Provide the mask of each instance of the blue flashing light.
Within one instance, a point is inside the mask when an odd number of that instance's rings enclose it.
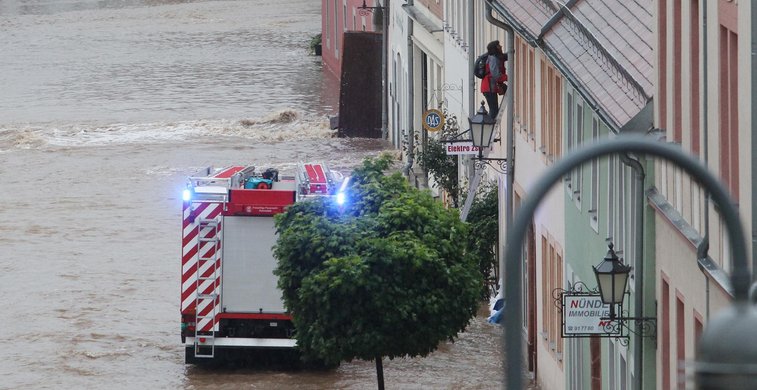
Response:
[[[346,196],[344,192],[340,192],[336,194],[336,203],[341,206],[344,205],[346,198]]]
[[[185,189],[182,194],[182,198],[184,202],[191,200],[191,190],[189,189]]]

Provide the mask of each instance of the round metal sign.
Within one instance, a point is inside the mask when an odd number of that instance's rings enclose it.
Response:
[[[435,132],[440,130],[444,127],[445,119],[444,114],[439,110],[435,109],[429,109],[423,113],[423,128],[430,132]]]

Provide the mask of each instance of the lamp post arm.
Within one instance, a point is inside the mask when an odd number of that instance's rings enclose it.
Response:
[[[628,135],[609,140],[604,140],[584,146],[566,155],[542,176],[532,187],[526,200],[521,206],[507,235],[505,251],[506,271],[508,275],[521,275],[520,255],[526,230],[539,204],[553,186],[573,169],[595,158],[622,153],[632,153],[652,155],[673,162],[699,181],[710,193],[714,202],[719,206],[728,230],[728,235],[731,245],[733,267],[731,277],[734,290],[734,300],[736,304],[746,302],[750,279],[746,255],[746,238],[736,209],[728,194],[716,178],[697,160],[674,147],[638,136]],[[503,321],[505,345],[507,360],[505,378],[508,388],[522,388],[522,343],[520,339],[522,318],[521,281],[519,277],[512,277],[505,285],[505,298],[509,307],[508,314]]]

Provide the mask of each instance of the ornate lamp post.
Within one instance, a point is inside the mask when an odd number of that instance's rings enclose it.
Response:
[[[479,157],[481,157],[482,149],[490,147],[494,130],[496,124],[496,120],[490,117],[482,101],[478,112],[471,118],[469,118],[469,122],[472,138],[473,145],[479,148]]]
[[[615,319],[615,306],[622,305],[629,276],[632,267],[622,263],[622,259],[619,259],[613,249],[613,245],[611,242],[606,256],[600,264],[593,267],[602,300],[604,304],[610,304],[610,320]]]
[[[482,101],[478,112],[471,118],[469,118],[469,122],[473,145],[478,149],[478,157],[473,158],[475,169],[482,169],[485,165],[489,165],[494,169],[501,173],[507,173],[507,159],[495,158],[487,158],[483,157],[483,149],[490,148],[496,124],[496,119],[490,117]],[[496,166],[491,163],[496,162]]]

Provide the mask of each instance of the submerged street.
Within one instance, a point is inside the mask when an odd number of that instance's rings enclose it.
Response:
[[[0,368],[0,389],[57,388],[320,389],[324,388],[363,389],[376,386],[375,362],[352,361],[330,371],[279,370],[257,367],[211,369],[185,365],[180,332],[181,191],[187,177],[203,167],[243,164],[278,168],[287,175],[299,161],[325,161],[334,169],[347,172],[364,158],[393,148],[380,140],[334,138],[326,117],[336,111],[338,92],[333,78],[323,70],[319,58],[308,55],[307,42],[321,29],[320,4],[309,0],[290,1],[289,13],[281,14],[278,0],[211,1],[80,0],[60,3],[12,0],[0,3],[0,52],[10,53],[0,65],[0,183],[0,201],[9,206],[0,210],[0,246],[6,258],[0,265],[0,289],[9,305],[5,327],[5,359]],[[500,388],[503,378],[500,328],[487,323],[484,308],[455,343],[446,343],[427,358],[384,360],[386,388],[481,389]],[[280,66],[283,58],[295,66]]]

